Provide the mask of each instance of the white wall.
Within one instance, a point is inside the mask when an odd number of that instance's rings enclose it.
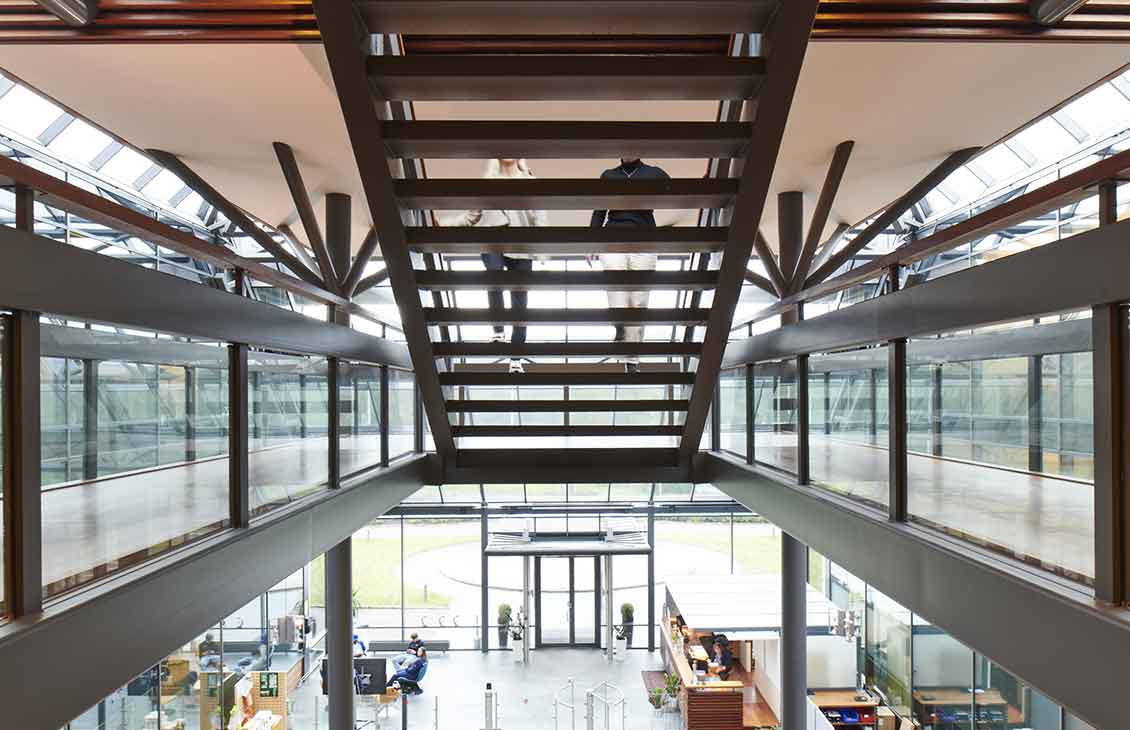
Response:
[[[781,713],[780,702],[780,673],[779,640],[774,639],[752,641],[752,651],[755,662],[754,683],[759,694],[769,706],[779,719]]]

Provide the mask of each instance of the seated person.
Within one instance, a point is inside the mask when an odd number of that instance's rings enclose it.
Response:
[[[366,654],[366,645],[360,640],[359,635],[355,634],[352,637],[352,649],[354,658],[364,657]]]
[[[398,671],[415,660],[418,656],[419,651],[424,645],[417,632],[410,633],[410,641],[404,653],[395,655],[389,660],[394,672]]]
[[[221,666],[220,644],[214,640],[213,634],[209,632],[205,634],[204,640],[198,645],[198,652],[200,659],[200,667],[201,671],[218,671]]]
[[[412,663],[394,673],[387,683],[386,687],[399,686],[405,693],[421,694],[422,690],[418,684],[419,679],[423,676],[426,671],[428,661],[426,649],[421,646],[418,650],[418,655]]]
[[[733,657],[728,647],[719,642],[715,642],[713,646],[714,651],[711,659],[710,666],[711,671],[715,673],[723,680],[728,680],[733,667]]]

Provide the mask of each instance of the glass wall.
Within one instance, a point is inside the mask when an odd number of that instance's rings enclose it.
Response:
[[[719,399],[720,406],[719,413],[721,424],[720,440],[722,449],[744,457],[747,451],[746,436],[747,417],[746,404],[746,369],[743,367],[722,372],[719,381],[720,394]]]
[[[251,514],[260,514],[327,487],[329,450],[328,427],[327,359],[254,351],[249,356],[249,441],[251,453],[249,458]],[[353,429],[347,419],[343,425],[343,434]]]
[[[52,595],[102,576],[226,527],[229,519],[227,462],[214,457],[226,453],[226,408],[227,349],[219,345],[96,325],[86,325],[46,316],[41,321],[41,390],[43,547],[45,594]],[[116,360],[98,359],[107,349],[115,353]],[[185,465],[183,470],[164,469],[172,464]]]
[[[753,391],[755,432],[754,437],[755,456],[757,462],[792,473],[796,472],[797,426],[796,411],[796,363],[792,360],[768,363],[761,363],[755,366]]]
[[[866,674],[886,703],[902,717],[909,717],[911,708],[911,612],[868,585],[866,595],[864,661]]]
[[[1093,520],[1093,380],[1091,372],[1090,321],[1084,316],[1069,314],[1043,318],[1037,323],[1021,323],[935,338],[912,340],[909,344],[908,440],[913,450],[908,458],[909,518],[1087,583],[1094,575]],[[1032,353],[1021,357],[992,357],[1017,350]],[[1064,348],[1081,348],[1085,351],[1061,352]]]
[[[887,403],[888,347],[880,346],[856,351],[809,356],[809,422],[810,476],[812,483],[884,508],[888,503],[889,468]]]
[[[342,475],[346,475],[380,464],[380,368],[356,363],[341,363],[339,378],[341,413],[341,439],[340,454]]]
[[[389,368],[389,454],[391,459],[414,450],[415,411],[415,378],[412,372]]]

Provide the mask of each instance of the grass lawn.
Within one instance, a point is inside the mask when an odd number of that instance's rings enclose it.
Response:
[[[760,531],[754,532],[743,525],[737,524],[733,533],[735,566],[747,573],[780,573],[780,535],[765,535]],[[692,546],[717,552],[728,562],[730,547],[730,529],[727,523],[696,523],[688,529],[682,525],[657,523],[657,542],[670,542]]]
[[[400,542],[398,537],[363,539],[355,536],[352,542],[353,575],[355,600],[362,607],[387,607],[400,605]],[[465,542],[478,542],[479,537],[447,532],[436,534],[421,534],[417,533],[406,539],[405,560],[416,554]],[[414,607],[447,607],[451,598],[430,589],[425,602],[423,586],[413,585],[409,578],[405,583],[404,605]],[[320,557],[311,564],[311,605],[324,606],[324,557]]]

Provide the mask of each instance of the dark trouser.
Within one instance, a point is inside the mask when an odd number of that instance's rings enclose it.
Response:
[[[482,253],[481,257],[485,267],[489,271],[532,271],[532,260],[513,258],[497,253]],[[523,290],[511,290],[511,297],[512,308],[517,316],[523,316],[527,308],[528,300],[527,292]],[[489,290],[488,295],[488,304],[493,309],[503,309],[505,305],[502,290]],[[526,327],[522,325],[514,325],[512,333],[511,344],[523,344],[526,340]],[[504,333],[504,327],[500,325],[494,325],[494,331],[499,334]]]

